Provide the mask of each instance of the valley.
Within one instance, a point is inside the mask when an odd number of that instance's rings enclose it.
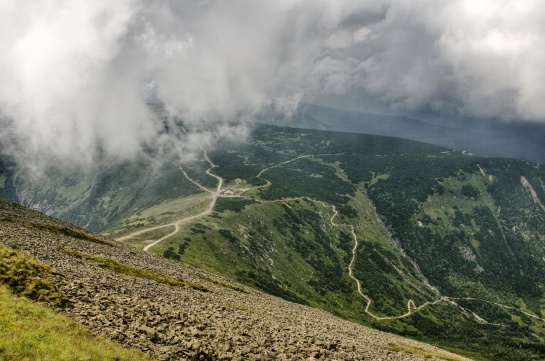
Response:
[[[325,207],[331,207],[333,214],[329,221],[331,225],[338,228],[346,227],[353,239],[353,245],[350,262],[347,269],[348,274],[355,282],[359,295],[364,298],[367,303],[364,312],[369,316],[378,321],[399,319],[408,317],[428,306],[443,302],[447,302],[459,308],[462,313],[470,313],[476,321],[486,323],[478,314],[467,310],[457,304],[455,300],[483,302],[490,302],[474,298],[454,298],[440,295],[436,288],[423,280],[425,285],[437,294],[438,298],[433,301],[427,301],[417,307],[412,299],[407,300],[407,312],[397,316],[378,316],[370,311],[373,300],[363,293],[360,280],[353,275],[353,265],[356,258],[359,244],[357,235],[352,224],[339,224],[334,221],[339,215],[335,205],[329,205],[325,202],[313,201],[321,203]],[[152,247],[173,236],[180,231],[180,224],[192,221],[196,221],[209,215],[212,211],[219,197],[225,197],[229,198],[236,197],[252,199],[242,194],[237,194],[234,188],[221,189],[225,179],[211,172],[216,165],[211,162],[205,150],[203,150],[203,158],[210,166],[205,173],[217,180],[218,184],[215,190],[210,190],[188,176],[186,172],[180,167],[184,177],[202,190],[212,195],[210,203],[204,212],[181,219],[173,223],[151,227],[115,239],[121,242],[130,240],[139,235],[167,227],[175,227],[172,232],[155,240],[151,237],[141,242],[146,244],[142,249],[147,252]],[[270,187],[272,182],[263,177],[264,173],[271,169],[279,167],[303,158],[311,157],[311,155],[303,155],[272,165],[259,171],[255,178],[265,181],[265,185],[260,185],[254,188]],[[286,201],[302,200],[304,197],[299,197],[266,202],[280,202],[289,207]],[[526,312],[519,311],[528,316],[545,322],[545,319]],[[530,192],[535,201],[543,208],[535,192],[530,188]],[[489,303],[507,309],[516,310],[512,307],[494,302]],[[521,182],[526,188],[531,187],[523,176]],[[376,208],[374,207],[376,220],[384,227],[384,225],[376,213]],[[480,166],[478,167],[483,177],[488,177]],[[252,189],[246,187],[242,193]],[[414,267],[419,270],[418,264],[414,263]],[[227,195],[224,193],[229,190],[233,191]],[[387,229],[388,236],[392,237]]]
[[[201,268],[294,302],[320,308],[352,321],[436,344],[478,359],[489,360],[524,360],[542,357],[545,325],[543,317],[545,274],[544,212],[539,202],[545,200],[544,175],[538,164],[512,159],[482,158],[427,144],[393,138],[259,125],[245,144],[224,142],[202,152],[201,158],[187,164],[163,163],[164,179],[143,162],[140,167],[109,168],[111,176],[102,184],[93,186],[89,192],[117,203],[121,195],[111,191],[129,189],[127,170],[132,169],[131,182],[157,189],[145,201],[133,196],[133,203],[118,203],[118,216],[113,217],[95,207],[92,216],[102,220],[104,234],[153,254]],[[69,213],[64,197],[50,197],[48,205],[59,216]],[[34,200],[40,198],[36,188],[19,183],[19,192]],[[76,179],[73,187],[83,187]],[[80,207],[82,214],[90,212]]]

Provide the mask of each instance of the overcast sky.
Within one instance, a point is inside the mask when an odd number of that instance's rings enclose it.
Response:
[[[193,142],[212,142],[215,135],[244,136],[246,128],[229,126],[229,121],[240,118],[247,122],[264,107],[274,106],[277,110],[290,113],[300,101],[324,103],[367,110],[401,113],[428,110],[446,114],[496,118],[500,121],[545,121],[545,5],[540,0],[391,0],[279,0],[271,1],[249,0],[145,0],[0,0],[0,115],[11,120],[10,134],[30,152],[92,161],[98,145],[108,154],[123,158],[136,155],[144,142],[161,148],[176,138],[159,134],[163,126],[151,116],[145,102],[151,99],[162,100],[171,114],[207,131],[205,138],[194,138]],[[183,153],[193,146],[188,144],[178,150]]]

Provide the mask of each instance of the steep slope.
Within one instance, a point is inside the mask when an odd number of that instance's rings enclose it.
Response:
[[[49,215],[55,216],[96,231],[102,230],[112,223],[133,215],[140,210],[154,205],[162,201],[172,201],[198,192],[198,188],[185,179],[177,167],[168,162],[157,159],[142,158],[131,162],[100,162],[92,169],[75,169],[51,163],[39,173],[24,166],[16,166],[4,167],[6,175],[2,196],[43,212]],[[141,195],[135,198],[135,194]]]
[[[374,330],[339,319],[326,312],[291,303],[229,282],[224,279],[184,265],[155,257],[143,252],[6,201],[0,200],[0,238],[3,244],[19,252],[28,252],[44,264],[54,269],[46,278],[68,298],[71,305],[57,310],[83,323],[94,333],[103,335],[127,346],[138,348],[160,359],[222,360],[249,359],[343,359],[422,360],[426,357],[391,350],[406,349],[422,353],[429,352],[459,360],[460,358],[430,346]]]

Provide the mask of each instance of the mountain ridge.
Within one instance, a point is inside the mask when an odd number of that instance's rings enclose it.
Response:
[[[482,156],[515,158],[538,162],[545,162],[545,144],[542,139],[545,134],[545,126],[539,123],[523,122],[508,122],[495,119],[485,119],[459,118],[447,123],[444,119],[435,117],[429,118],[425,114],[403,115],[390,115],[370,113],[360,111],[337,109],[313,104],[303,103],[290,116],[268,113],[260,119],[263,123],[305,129],[312,129],[342,132],[352,132],[396,137],[424,142],[462,151],[465,150]]]

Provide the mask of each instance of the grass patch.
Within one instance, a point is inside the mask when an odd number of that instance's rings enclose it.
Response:
[[[136,267],[123,264],[107,257],[95,256],[86,254],[71,250],[63,249],[59,249],[59,251],[65,254],[73,256],[78,258],[91,260],[97,263],[100,267],[108,269],[118,273],[124,274],[130,276],[142,278],[173,286],[183,286],[205,292],[209,292],[206,288],[200,285],[189,282],[179,278],[175,278]]]
[[[23,360],[45,361],[74,360],[120,360],[151,361],[150,357],[137,350],[124,349],[120,345],[102,338],[93,336],[82,326],[69,319],[56,313],[44,305],[32,302],[24,298],[20,298],[11,293],[6,286],[0,285],[0,336],[0,359],[8,361]]]
[[[251,294],[250,292],[240,287],[230,284],[223,282],[218,281],[208,277],[202,276],[198,276],[201,278],[207,281],[220,286],[234,290],[240,292],[247,294]]]
[[[122,241],[121,242],[132,246],[137,248],[142,249],[150,243],[163,237],[173,232],[175,228],[174,226],[164,226],[164,227],[154,230],[149,231]]]
[[[127,241],[124,242],[143,242],[149,240],[156,240],[165,236],[171,233],[175,230],[175,226],[165,226],[165,227],[154,230],[148,231],[136,236],[131,238]]]
[[[54,234],[62,234],[71,237],[92,242],[95,243],[112,247],[114,246],[110,243],[96,237],[81,231],[68,227],[64,226],[60,226],[49,224],[42,224],[30,223],[29,225],[35,228],[48,231]]]
[[[255,200],[251,199],[236,197],[222,197],[217,199],[214,209],[216,212],[221,213],[227,210],[232,211],[236,213],[243,211],[246,206],[257,203]]]
[[[50,268],[42,264],[33,257],[25,253],[15,251],[1,244],[0,245],[0,282],[8,286],[11,291],[16,294],[33,300],[56,304],[60,306],[64,306],[68,304],[67,298],[60,292],[55,287],[42,277],[45,274],[53,272]]]
[[[443,351],[439,351],[427,350],[426,349],[402,343],[389,343],[388,349],[392,351],[399,352],[404,352],[412,354],[419,355],[429,358],[436,358],[449,361],[467,361],[468,359],[464,357],[448,353]]]
[[[160,225],[165,225],[203,212],[209,206],[212,197],[207,193],[199,193],[184,197],[162,202],[151,207],[138,211],[120,223],[102,233],[109,237],[118,238],[149,227]]]

